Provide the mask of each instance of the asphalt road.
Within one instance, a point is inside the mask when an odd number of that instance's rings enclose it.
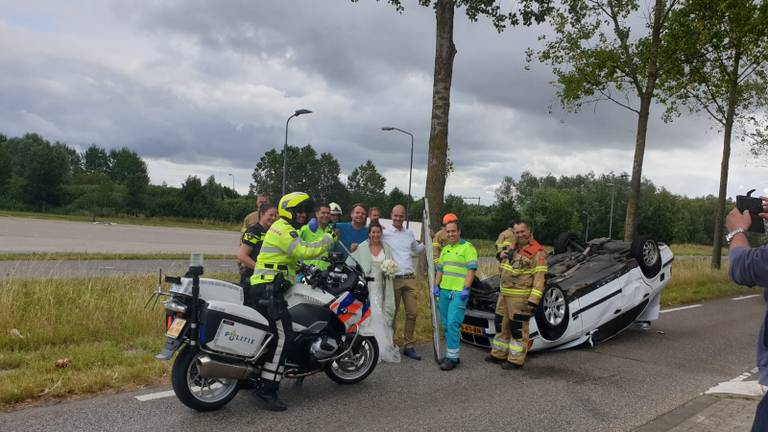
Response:
[[[0,253],[59,252],[104,253],[178,253],[201,252],[211,254],[235,254],[237,249],[239,233],[235,231],[211,230],[159,227],[131,225],[117,225],[7,217],[0,217]]]
[[[157,274],[161,268],[164,274],[183,274],[189,266],[189,260],[84,260],[80,261],[72,260],[35,260],[33,261],[0,261],[0,279],[7,278],[64,278],[87,277],[108,277],[124,275]],[[210,273],[230,272],[235,274],[238,270],[235,258],[227,260],[205,260],[205,272]]]
[[[687,402],[717,383],[731,379],[755,367],[755,342],[765,306],[759,296],[739,300],[723,299],[706,303],[699,307],[664,313],[649,331],[631,330],[597,347],[531,355],[522,371],[504,371],[481,360],[486,353],[468,346],[462,346],[462,364],[454,372],[441,372],[431,360],[416,362],[405,358],[401,364],[381,364],[367,380],[354,386],[340,386],[321,376],[309,377],[301,390],[293,388],[290,379],[283,387],[282,396],[290,407],[286,413],[270,413],[257,409],[246,391],[219,412],[197,413],[186,408],[173,397],[141,402],[136,399],[137,395],[168,390],[168,387],[106,396],[0,414],[0,431],[122,431],[171,430],[198,431],[221,430],[231,431],[276,430],[305,431],[411,430],[598,431],[629,431]],[[430,347],[422,346],[420,351],[426,355]]]

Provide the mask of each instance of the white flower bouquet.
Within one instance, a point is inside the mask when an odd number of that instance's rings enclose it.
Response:
[[[383,273],[385,277],[389,278],[393,278],[399,269],[398,265],[394,260],[390,259],[384,259],[381,264],[381,268]]]

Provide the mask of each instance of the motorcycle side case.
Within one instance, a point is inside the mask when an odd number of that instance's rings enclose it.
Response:
[[[216,301],[225,302],[242,305],[244,301],[244,293],[242,287],[236,284],[220,280],[205,278],[200,278],[200,285],[199,298],[206,301]],[[180,284],[171,284],[170,292],[192,296],[192,284],[193,282],[191,278],[180,278]]]
[[[259,350],[269,330],[268,320],[257,311],[247,306],[219,301],[209,301],[201,312],[200,319],[200,341],[209,349],[240,356],[253,357]]]

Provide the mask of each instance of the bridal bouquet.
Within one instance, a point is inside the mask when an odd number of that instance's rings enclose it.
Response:
[[[393,278],[397,272],[398,272],[399,268],[397,264],[394,260],[390,259],[386,259],[382,261],[381,266],[382,271],[385,277],[389,278]]]

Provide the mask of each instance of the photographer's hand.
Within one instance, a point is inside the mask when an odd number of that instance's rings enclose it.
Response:
[[[749,211],[740,212],[737,208],[733,208],[728,214],[725,220],[725,225],[728,232],[741,228],[747,230],[751,227],[751,217]],[[761,217],[765,213],[761,213]]]

